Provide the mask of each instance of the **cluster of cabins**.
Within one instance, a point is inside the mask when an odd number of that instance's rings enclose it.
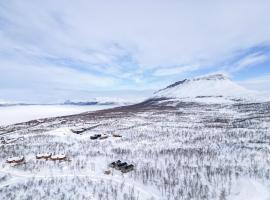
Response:
[[[134,170],[134,165],[132,164],[128,164],[127,162],[123,162],[119,160],[118,160],[114,162],[113,162],[108,166],[117,170],[119,170],[123,173],[126,173]]]
[[[49,153],[45,153],[47,154],[38,154],[36,155],[36,159],[42,159],[49,160],[58,161],[56,160],[63,161],[69,161],[68,157],[64,154],[61,154],[53,155]]]
[[[59,161],[69,161],[68,157],[64,154],[57,154],[53,155],[49,153],[45,153],[43,154],[38,154],[36,155],[36,159],[40,160],[41,159],[56,161],[58,160]],[[11,164],[15,163],[16,164],[25,163],[25,158],[24,156],[21,156],[17,157],[12,157],[7,159],[6,162]]]
[[[110,136],[115,137],[122,137],[122,135],[118,134],[110,134],[112,135],[106,134],[95,134],[91,136],[90,137],[91,140],[102,139],[106,139],[110,137]],[[79,127],[70,129],[71,131],[72,132],[76,134],[81,134],[86,131],[96,127],[99,125],[96,125],[96,126],[88,128],[83,128]]]

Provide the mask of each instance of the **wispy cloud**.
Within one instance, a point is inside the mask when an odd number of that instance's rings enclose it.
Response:
[[[241,70],[250,67],[255,66],[263,62],[267,61],[270,57],[270,56],[265,55],[260,53],[255,53],[248,55],[237,62],[234,65],[231,69],[232,72],[240,71]]]

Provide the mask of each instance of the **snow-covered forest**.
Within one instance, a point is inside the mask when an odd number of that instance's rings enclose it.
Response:
[[[269,153],[270,137],[269,133],[270,117],[270,103],[266,102],[256,103],[236,100],[232,103],[210,104],[161,98],[148,100],[140,104],[70,116],[31,121],[26,123],[2,127],[0,129],[2,143],[0,147],[0,193],[1,199],[41,199],[50,197],[52,199],[135,199],[164,199],[169,200],[192,199],[211,199],[215,200],[244,199],[247,195],[256,197],[256,191],[262,195],[269,195],[266,188],[270,183]],[[108,167],[111,162],[116,160],[125,161],[134,165],[135,169],[127,174]],[[36,159],[37,153],[65,154],[69,159],[64,161],[40,160]],[[16,156],[25,156],[24,163],[14,164],[6,163],[6,158]],[[92,140],[89,137],[95,134],[107,134],[109,138]],[[76,128],[84,128],[82,133],[76,134],[71,131]],[[253,190],[252,195],[247,194],[251,186]],[[111,170],[111,174],[103,174],[107,170]],[[123,137],[113,137],[114,133]]]

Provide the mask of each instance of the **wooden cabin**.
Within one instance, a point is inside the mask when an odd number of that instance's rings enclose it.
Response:
[[[92,136],[90,136],[90,139],[94,140],[100,138],[101,136],[101,134],[96,134]]]
[[[109,136],[105,134],[103,135],[102,135],[98,138],[102,140],[103,139],[107,139]]]
[[[122,135],[118,134],[112,134],[113,137],[122,137]]]
[[[16,164],[24,162],[25,160],[24,156],[19,156],[21,157],[12,157],[7,159],[6,162],[11,164],[12,163],[16,163]]]
[[[126,173],[131,171],[134,170],[134,165],[130,164],[129,166],[127,163],[128,162],[122,162],[119,160],[114,162],[113,162],[109,164],[109,167],[114,168],[121,171],[122,173]]]
[[[63,154],[59,154],[57,155],[51,155],[50,159],[54,161],[60,160],[58,161],[64,161],[68,160],[67,156]]]
[[[51,158],[52,154],[50,153],[46,153],[44,154],[38,154],[36,155],[36,159],[46,159],[47,160]]]
[[[76,134],[80,134],[84,132],[85,131],[87,130],[84,128],[74,128],[70,130],[72,131],[72,132]]]
[[[118,164],[117,164],[115,168],[119,170],[120,170],[126,166],[129,165],[125,162],[122,163],[122,162]]]
[[[121,167],[121,172],[124,173],[130,172],[130,171],[134,170],[134,165],[131,164],[126,166],[122,168]]]
[[[109,164],[109,167],[114,168],[119,164],[122,162],[119,160],[117,161],[113,162]]]

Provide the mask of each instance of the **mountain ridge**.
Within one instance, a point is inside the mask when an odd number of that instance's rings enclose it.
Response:
[[[229,77],[223,74],[217,73],[219,74],[214,74],[203,76],[188,79],[184,79],[176,82],[164,88],[159,90],[154,93],[154,98],[166,97],[167,98],[192,98],[213,97],[222,97],[237,98],[246,99],[253,98],[258,96],[259,98],[260,93],[256,91],[252,91],[245,88],[232,81]]]

